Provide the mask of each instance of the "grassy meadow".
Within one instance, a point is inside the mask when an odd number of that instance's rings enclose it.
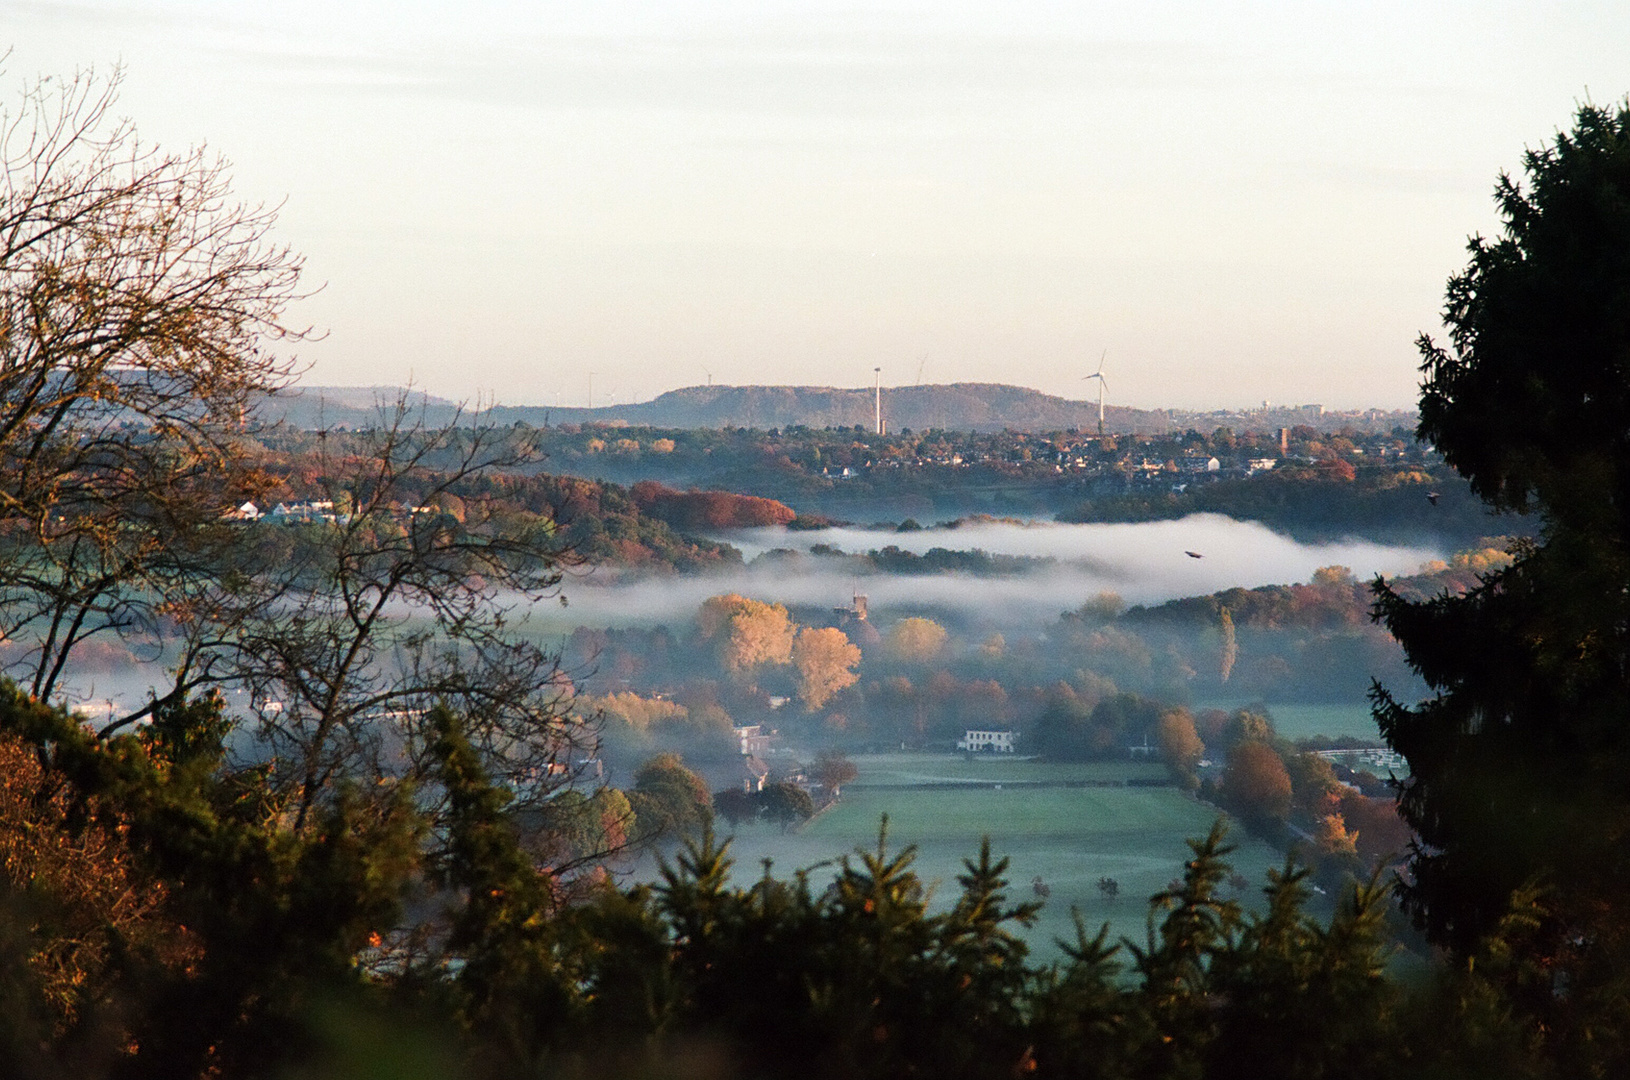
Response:
[[[1136,762],[1053,763],[988,753],[971,756],[961,754],[899,753],[855,757],[859,775],[847,790],[940,784],[986,786],[998,783],[1028,785],[1043,783],[1120,783],[1139,780],[1162,781],[1168,776],[1165,767],[1156,761]]]
[[[1318,736],[1337,737],[1348,736],[1380,742],[1379,732],[1366,700],[1345,702],[1293,703],[1273,703],[1266,706],[1278,734],[1292,740]],[[1196,703],[1193,708],[1222,708],[1230,711],[1240,708],[1262,708],[1262,704],[1244,700],[1215,700]]]
[[[739,879],[761,872],[762,859],[772,859],[777,876],[834,859],[859,847],[876,848],[880,819],[887,814],[889,848],[918,845],[917,873],[935,885],[937,901],[947,904],[955,895],[963,858],[976,856],[982,835],[990,836],[995,854],[1012,859],[1009,875],[1015,899],[1033,899],[1032,880],[1039,875],[1051,891],[1039,922],[1026,937],[1041,956],[1055,956],[1054,939],[1073,939],[1072,907],[1080,910],[1091,931],[1107,920],[1114,934],[1143,939],[1148,898],[1179,874],[1189,852],[1184,839],[1205,835],[1217,813],[1173,787],[1057,786],[1068,783],[1105,783],[1164,777],[1163,767],[1142,763],[1054,764],[945,755],[903,754],[856,757],[859,775],[838,804],[790,835],[762,825],[738,830],[733,848]],[[1283,861],[1271,848],[1239,831],[1232,837],[1239,846],[1231,861],[1252,882],[1239,896],[1248,903],[1257,897],[1266,869]],[[1106,875],[1120,883],[1118,898],[1107,899],[1096,884]]]
[[[1278,733],[1286,738],[1298,739],[1316,736],[1340,737],[1345,736],[1380,741],[1379,731],[1367,702],[1354,703],[1274,704],[1268,708]]]

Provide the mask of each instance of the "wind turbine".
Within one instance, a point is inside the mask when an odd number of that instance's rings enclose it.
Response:
[[[1107,347],[1101,356],[1098,370],[1093,374],[1083,377],[1083,381],[1094,379],[1099,380],[1098,395],[1098,435],[1102,436],[1104,432],[1104,398],[1106,382],[1102,369],[1107,353]]]

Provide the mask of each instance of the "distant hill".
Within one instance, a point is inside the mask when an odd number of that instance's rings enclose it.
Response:
[[[600,423],[668,428],[873,426],[874,401],[872,388],[761,386],[695,386],[669,391],[648,402],[592,408],[497,405],[481,414],[488,424]],[[1095,430],[1097,423],[1097,402],[1072,400],[1005,384],[962,383],[884,388],[883,413],[887,429],[1001,431]],[[1303,424],[1327,431],[1349,426],[1365,431],[1415,425],[1413,412],[1373,410],[1328,413],[1316,405],[1236,411],[1143,410],[1106,405],[1105,428],[1112,433],[1155,433],[1193,428],[1208,432],[1220,426],[1258,430]],[[264,420],[306,429],[374,426],[404,393],[429,424],[444,425],[461,415],[457,402],[392,387],[298,387],[266,399],[259,410]]]

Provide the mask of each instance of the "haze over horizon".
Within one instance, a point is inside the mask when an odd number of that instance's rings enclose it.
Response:
[[[507,399],[499,390],[459,398],[435,393],[420,385],[374,384],[321,384],[304,377],[284,389],[341,400],[360,407],[389,406],[404,392],[411,401],[425,400],[433,404],[482,410],[492,407],[542,408],[567,414],[588,412],[586,405],[529,403]],[[796,390],[821,392],[832,391],[860,393],[869,403],[873,385],[842,386],[768,382],[737,384],[716,382],[708,384],[692,383],[663,388],[649,395],[611,402],[598,401],[594,407],[597,412],[648,404],[666,396],[710,391]],[[1417,404],[1412,400],[1399,406],[1355,405],[1347,407],[1329,406],[1322,402],[1260,401],[1233,406],[1220,404],[1185,407],[1156,405],[1146,406],[1105,405],[1111,413],[1120,408],[1142,412],[1205,413],[1252,413],[1318,406],[1332,413],[1375,412],[1414,412]],[[1048,392],[1014,383],[926,383],[920,385],[882,386],[885,415],[891,406],[891,392],[918,390],[925,391],[971,386],[993,386]],[[1096,398],[1066,398],[1050,396],[1084,406],[1089,411],[1095,406]]]
[[[222,3],[179,0],[0,3],[7,108],[33,76],[125,65],[119,112],[167,147],[206,142],[230,159],[239,198],[283,204],[278,236],[307,255],[312,296],[293,315],[329,332],[301,349],[309,386],[412,385],[453,401],[484,395],[515,405],[591,405],[614,405],[700,384],[868,387],[878,365],[885,385],[999,381],[1083,401],[1103,352],[1112,405],[1197,410],[1315,402],[1334,409],[1412,407],[1417,393],[1416,333],[1437,331],[1445,278],[1464,264],[1466,236],[1498,228],[1490,195],[1496,176],[1568,123],[1579,100],[1618,101],[1630,86],[1630,6],[1384,3],[1339,10],[1275,0],[1238,5],[900,3],[856,9],[826,1],[747,5],[715,0],[594,5]]]

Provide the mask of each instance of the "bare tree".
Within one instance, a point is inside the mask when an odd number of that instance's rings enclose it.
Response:
[[[119,79],[85,72],[65,80],[42,79],[25,88],[15,105],[0,105],[0,554],[0,631],[13,648],[9,658],[36,696],[55,697],[75,647],[99,634],[152,645],[165,617],[164,604],[220,563],[218,518],[255,485],[236,444],[256,396],[286,383],[294,364],[282,347],[309,334],[283,321],[284,308],[299,295],[300,258],[270,240],[275,211],[232,201],[224,162],[198,148],[175,154],[141,142],[129,122],[113,117]]]
[[[547,520],[507,512],[476,481],[533,460],[534,449],[513,432],[481,429],[474,416],[432,429],[399,400],[373,429],[320,456],[321,501],[337,504],[327,519],[289,528],[232,523],[226,512],[271,484],[253,428],[254,402],[287,383],[295,370],[285,348],[309,335],[283,318],[299,295],[300,258],[271,240],[275,210],[233,202],[224,163],[200,149],[173,154],[145,144],[113,111],[119,79],[84,73],[62,82],[42,78],[0,113],[0,629],[9,662],[36,697],[60,697],[77,651],[94,637],[117,639],[166,675],[148,701],[108,720],[108,735],[211,687],[245,691],[250,723],[233,733],[233,751],[273,765],[298,828],[318,802],[344,786],[417,780],[425,774],[423,717],[433,702],[454,707],[494,775],[523,801],[545,802],[569,777],[574,754],[594,733],[567,721],[569,688],[550,653],[514,630],[514,613],[553,592],[566,556]]]
[[[231,682],[248,691],[262,751],[275,759],[296,807],[296,826],[336,783],[422,777],[429,736],[421,724],[430,706],[443,702],[461,714],[467,736],[522,806],[546,800],[572,776],[574,758],[598,745],[594,730],[569,718],[570,684],[551,653],[523,633],[526,609],[553,596],[571,558],[549,520],[513,511],[482,487],[494,473],[524,468],[538,457],[531,437],[468,422],[430,428],[415,417],[404,399],[387,409],[378,428],[349,437],[345,452],[319,452],[322,514],[307,525],[245,527],[236,565],[223,569],[210,620],[200,620],[173,665],[178,693],[202,681]]]
[[[810,775],[828,791],[830,800],[836,800],[840,795],[842,786],[854,780],[858,775],[858,769],[852,761],[840,751],[826,750],[819,755],[810,771]]]

